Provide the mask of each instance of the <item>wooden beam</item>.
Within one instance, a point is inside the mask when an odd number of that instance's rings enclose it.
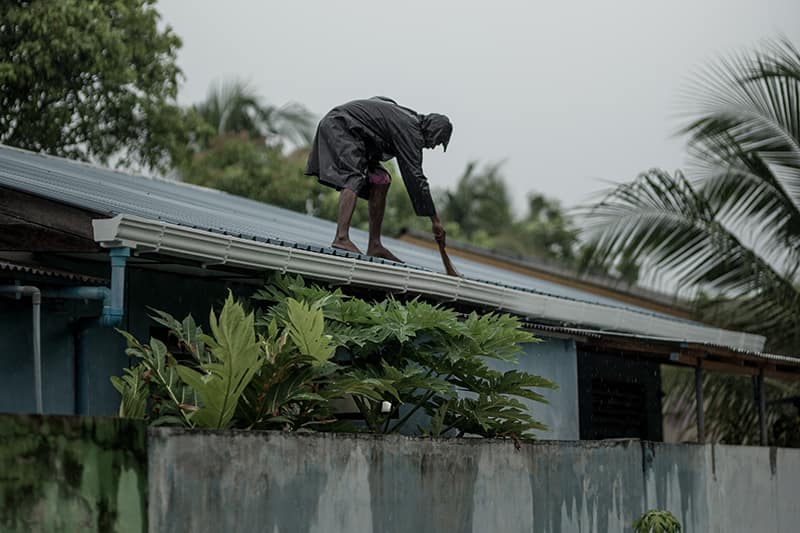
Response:
[[[700,443],[705,443],[704,403],[703,386],[703,359],[698,357],[695,368],[695,385],[696,407],[696,417],[698,441]]]
[[[19,223],[17,224],[0,224],[0,250],[5,251],[54,252],[97,252],[102,250],[94,240],[81,237],[71,233],[34,224]]]
[[[7,222],[12,219],[52,229],[56,229],[76,236],[93,240],[92,219],[104,216],[104,215],[68,205],[63,203],[7,188],[0,187],[0,213]]]
[[[767,447],[768,443],[766,420],[766,405],[764,381],[764,369],[762,368],[756,379],[757,385],[758,414],[759,418],[760,438],[760,444]]]

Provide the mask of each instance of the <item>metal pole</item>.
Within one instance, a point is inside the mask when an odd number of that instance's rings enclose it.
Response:
[[[702,359],[698,357],[695,370],[695,383],[696,405],[697,436],[697,440],[700,444],[705,442],[704,410],[703,383],[703,368]]]
[[[766,405],[764,381],[764,367],[760,368],[757,380],[758,409],[760,432],[760,443],[763,447],[768,445],[767,438],[766,411]]]

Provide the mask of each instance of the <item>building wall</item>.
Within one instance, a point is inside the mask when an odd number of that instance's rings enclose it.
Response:
[[[121,327],[142,340],[149,339],[154,322],[149,318],[148,308],[155,308],[169,312],[180,319],[191,312],[199,324],[207,324],[209,310],[213,306],[220,307],[230,287],[237,295],[247,295],[253,289],[222,281],[153,271],[129,266],[126,273],[125,315]],[[519,357],[519,366],[499,361],[490,361],[490,366],[503,371],[515,368],[543,376],[555,382],[560,388],[556,391],[542,390],[550,405],[527,401],[535,418],[545,423],[551,430],[537,433],[540,438],[569,440],[578,438],[577,367],[574,341],[544,338],[541,342],[524,346],[524,352]],[[77,318],[98,316],[101,310],[100,302],[44,298],[42,309],[42,365],[44,412],[48,414],[75,414],[75,352],[71,325]],[[16,300],[0,297],[0,412],[31,413],[35,411],[32,350],[31,304],[29,297]],[[91,328],[87,336],[86,346],[89,357],[89,415],[114,415],[118,410],[119,396],[109,381],[111,375],[120,375],[130,360],[124,353],[125,341],[113,328]],[[84,270],[86,266],[72,263],[62,264],[51,261],[50,266]],[[91,264],[91,275],[106,275],[103,265]]]
[[[236,294],[245,294],[250,289],[218,280],[198,278],[129,267],[126,274],[125,314],[121,328],[129,331],[142,340],[149,339],[151,326],[156,325],[148,316],[148,307],[164,310],[181,319],[191,312],[199,324],[207,324],[210,306],[221,304],[230,286]],[[80,317],[100,316],[100,302],[43,298],[41,315],[42,325],[42,371],[44,412],[48,414],[75,414],[75,352],[71,324]],[[12,299],[2,297],[0,301],[0,412],[17,413],[34,413],[35,409],[31,311],[31,298]],[[110,383],[110,375],[120,375],[130,361],[124,352],[125,340],[112,328],[91,328],[86,339],[86,346],[89,357],[89,415],[111,415],[117,413],[120,396]],[[33,284],[43,287],[48,285],[44,282]]]
[[[654,441],[662,441],[661,387],[660,364],[651,360],[624,358],[620,354],[602,353],[580,349],[577,354],[580,421],[580,438],[590,440],[610,438],[639,438]]]
[[[638,441],[528,442],[474,439],[436,440],[396,436],[262,432],[190,432],[174,429],[151,429],[149,444],[149,528],[153,532],[192,531],[347,532],[357,531],[426,533],[443,531],[569,533],[630,531],[632,522],[649,508],[669,509],[680,521],[684,531],[709,533],[794,532],[800,519],[800,507],[794,503],[800,486],[800,450],[731,446],[658,444]]]
[[[544,423],[550,430],[533,432],[539,438],[549,440],[579,440],[579,423],[577,361],[575,342],[571,340],[541,337],[541,342],[523,345],[524,353],[518,355],[519,365],[488,359],[489,367],[501,371],[516,369],[544,377],[554,382],[559,387],[557,390],[537,389],[547,400],[549,404],[543,404],[524,399],[520,400],[528,406],[534,418]]]

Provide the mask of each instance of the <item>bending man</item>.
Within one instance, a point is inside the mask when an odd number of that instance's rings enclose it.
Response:
[[[367,199],[369,208],[369,240],[367,254],[394,261],[401,261],[381,244],[381,232],[387,193],[392,179],[380,163],[395,157],[416,214],[431,217],[433,235],[439,243],[444,243],[445,231],[436,213],[427,179],[422,170],[422,148],[434,148],[440,144],[446,149],[452,133],[452,126],[447,116],[436,114],[421,115],[383,96],[350,102],[334,108],[323,118],[318,126],[307,165],[306,174],[317,176],[320,183],[341,190],[336,234],[332,247],[362,253],[349,238],[350,225],[358,196]]]

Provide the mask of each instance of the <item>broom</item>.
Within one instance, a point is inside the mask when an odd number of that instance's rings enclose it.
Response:
[[[460,275],[454,267],[446,251],[444,243],[437,241],[438,246],[441,258],[447,275],[456,277],[460,277]]]

